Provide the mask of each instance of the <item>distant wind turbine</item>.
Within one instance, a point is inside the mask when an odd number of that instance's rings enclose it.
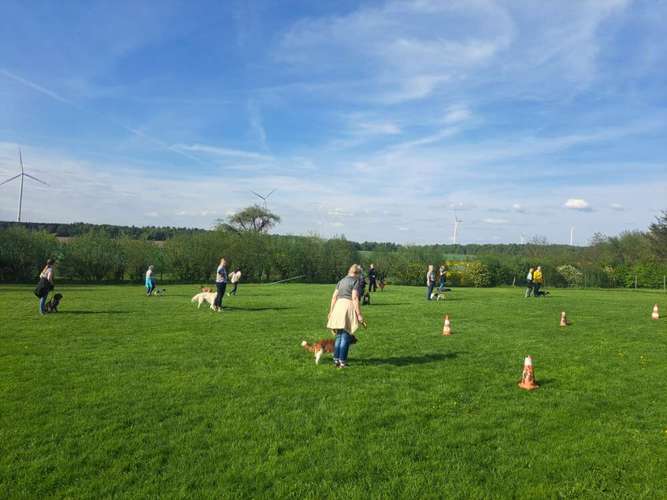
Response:
[[[571,226],[570,231],[570,246],[574,246],[574,234],[575,230],[574,226]]]
[[[262,200],[263,200],[263,204],[265,209],[267,209],[267,204],[268,198],[278,189],[274,189],[265,195],[262,195],[256,192],[251,190],[251,193]]]
[[[454,211],[454,229],[452,238],[453,244],[457,244],[458,230],[460,223],[464,221],[462,220],[457,217],[456,211]]]
[[[21,172],[15,176],[8,179],[0,183],[0,186],[8,183],[16,179],[20,178],[19,203],[18,207],[18,211],[17,222],[21,222],[22,206],[22,202],[24,182],[24,178],[27,177],[31,179],[44,185],[48,185],[47,183],[29,174],[25,173],[22,158],[22,153],[19,147],[19,160]]]

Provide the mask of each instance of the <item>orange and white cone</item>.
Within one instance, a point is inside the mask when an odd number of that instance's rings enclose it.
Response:
[[[527,356],[524,361],[524,366],[520,383],[517,385],[521,388],[527,390],[533,390],[539,388],[539,385],[535,381],[531,356]]]
[[[563,311],[561,312],[560,321],[560,327],[565,327],[569,325],[565,311]]]
[[[444,320],[443,332],[442,335],[445,336],[451,336],[452,334],[450,321],[448,315],[445,315]]]
[[[654,320],[658,320],[660,316],[659,315],[659,311],[658,304],[655,304],[653,307],[651,318]]]

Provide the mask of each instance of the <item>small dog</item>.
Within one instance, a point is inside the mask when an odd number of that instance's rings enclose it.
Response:
[[[322,355],[325,353],[333,353],[334,351],[335,339],[322,339],[313,344],[309,344],[306,340],[302,341],[301,345],[308,351],[314,353],[315,357],[315,363],[318,364]],[[355,335],[350,335],[351,339],[350,343],[353,344],[357,343],[357,339]]]
[[[213,292],[202,292],[195,295],[191,300],[191,302],[198,302],[198,309],[201,307],[202,303],[206,302],[210,304],[210,308],[215,311],[216,310],[214,304],[215,298],[217,294]]]
[[[57,313],[58,311],[58,307],[62,299],[63,295],[59,293],[56,293],[52,298],[51,300],[46,303],[45,308],[46,312],[49,313]]]
[[[370,293],[368,292],[367,292],[363,295],[362,300],[362,305],[370,305],[371,303]]]
[[[384,280],[380,280],[378,283],[378,287],[379,287],[381,291],[384,291],[386,284]]]
[[[166,289],[164,288],[161,289],[157,288],[153,290],[153,294],[156,295],[165,295],[166,293]]]

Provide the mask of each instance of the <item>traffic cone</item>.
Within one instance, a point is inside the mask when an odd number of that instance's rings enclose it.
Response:
[[[539,386],[535,381],[531,356],[527,356],[524,361],[524,366],[520,383],[518,385],[521,389],[532,390],[539,388]]]
[[[651,318],[654,320],[658,320],[659,318],[659,311],[658,304],[655,304],[653,308]]]
[[[445,336],[451,336],[452,334],[450,321],[448,315],[445,315],[444,320],[443,332],[442,335]]]
[[[563,311],[561,312],[560,321],[560,327],[565,327],[569,325],[565,311]]]

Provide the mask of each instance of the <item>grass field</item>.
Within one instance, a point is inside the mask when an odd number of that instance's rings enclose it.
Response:
[[[168,287],[168,296],[146,298],[140,286],[61,286],[64,297],[60,313],[39,318],[32,287],[0,286],[0,497],[44,498],[159,497],[202,498],[287,497],[296,498],[384,498],[581,497],[665,498],[667,494],[667,320],[651,321],[651,308],[656,301],[667,314],[667,295],[661,292],[557,290],[547,299],[523,299],[521,289],[460,289],[446,302],[425,302],[422,288],[392,287],[374,295],[374,304],[364,309],[370,327],[350,350],[350,369],[336,371],[329,356],[317,367],[299,343],[329,336],[324,326],[332,286],[290,284],[275,286],[241,285],[240,296],[226,299],[227,310],[220,314],[190,304],[196,286]],[[533,355],[539,390],[528,393],[517,388],[524,355]],[[441,337],[443,312],[451,315],[454,336]],[[565,330],[558,327],[560,309],[566,310],[573,324]]]

